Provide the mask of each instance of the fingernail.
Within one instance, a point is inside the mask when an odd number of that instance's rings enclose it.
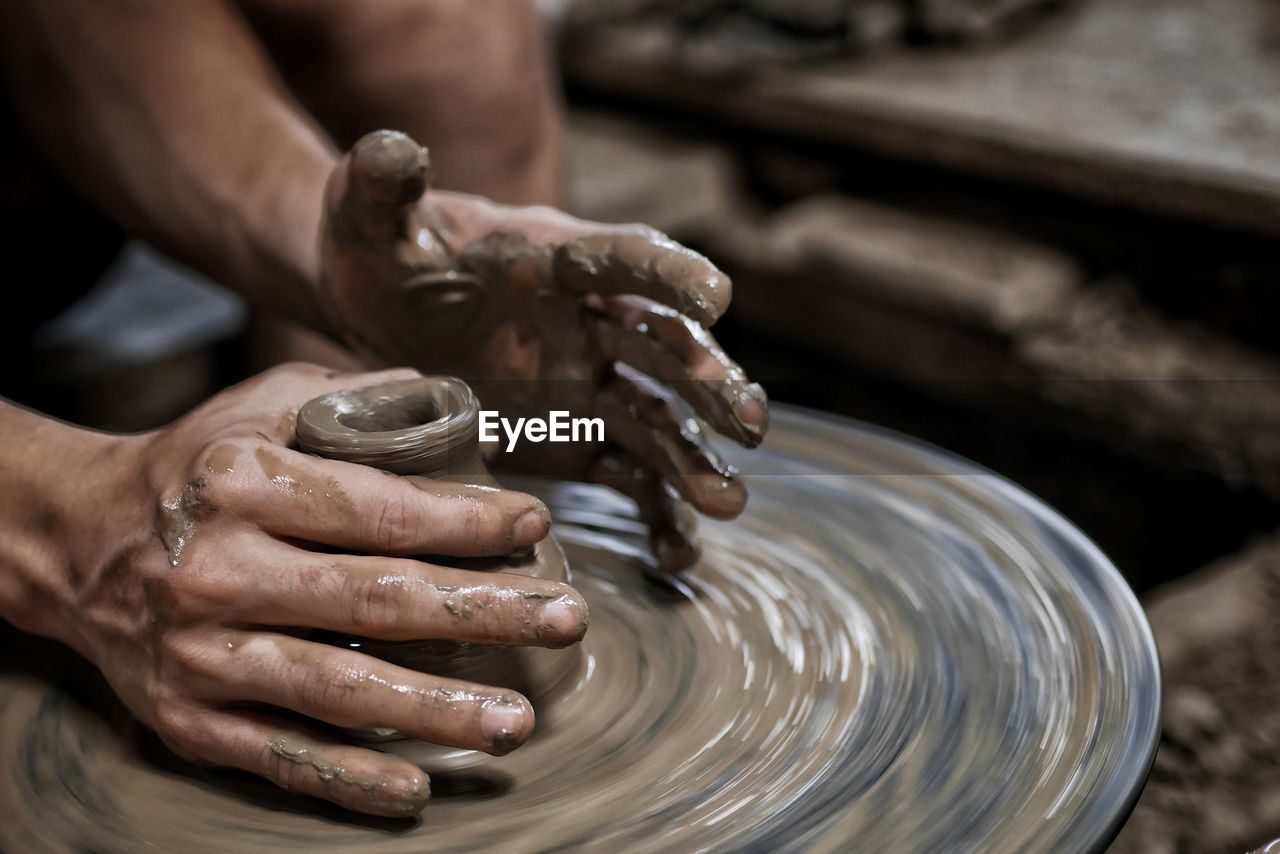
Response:
[[[525,729],[526,713],[524,708],[499,700],[492,700],[484,705],[481,720],[481,731],[483,736],[492,746],[495,752],[500,754],[509,752],[519,746],[523,741],[521,734]]]
[[[723,471],[694,476],[692,485],[695,491],[696,500],[692,503],[704,514],[720,519],[730,519],[739,515],[745,507],[747,498],[746,488],[734,469],[727,469]]]
[[[587,628],[587,615],[585,603],[572,594],[565,594],[545,604],[542,609],[541,618],[542,630],[538,633],[543,640],[551,638],[562,640],[566,644],[575,643],[583,637]]]
[[[768,427],[768,413],[765,394],[761,386],[752,382],[737,393],[732,405],[733,412],[743,427],[758,439],[762,439]]]
[[[515,545],[530,545],[543,539],[549,530],[551,519],[550,512],[544,503],[538,501],[538,506],[522,515],[517,521],[514,529]]]

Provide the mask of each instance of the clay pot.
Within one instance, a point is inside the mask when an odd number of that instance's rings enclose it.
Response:
[[[479,402],[470,388],[458,378],[424,377],[335,392],[313,399],[301,408],[296,419],[297,442],[302,451],[337,460],[372,466],[422,484],[440,480],[491,488],[497,486],[480,455],[478,438]],[[389,642],[331,633],[322,639],[416,670],[519,691],[536,703],[549,697],[576,672],[581,657],[577,647],[561,650],[501,647],[433,640]],[[426,562],[479,572],[504,572],[564,582],[571,578],[562,548],[551,536],[531,548],[511,555],[480,558],[420,557]]]

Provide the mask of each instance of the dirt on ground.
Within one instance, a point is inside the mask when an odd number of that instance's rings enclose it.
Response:
[[[1112,848],[1114,852],[1237,852],[1257,849],[1280,836],[1280,623],[1275,618],[1280,601],[1280,534],[1275,534],[1185,579],[1154,591],[1145,601],[1161,651],[1165,677],[1165,727],[1149,781],[1135,811]]]

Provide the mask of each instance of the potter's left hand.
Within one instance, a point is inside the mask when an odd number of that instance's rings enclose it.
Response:
[[[646,226],[592,224],[547,207],[506,207],[478,197],[428,190],[428,153],[405,135],[384,131],[365,136],[337,166],[330,180],[322,239],[321,301],[332,323],[355,349],[376,360],[456,375],[473,384],[484,404],[506,418],[544,417],[553,409],[605,420],[607,444],[526,445],[524,457],[506,461],[553,476],[601,481],[635,499],[651,529],[651,542],[660,567],[673,572],[693,564],[699,554],[691,507],[716,518],[736,517],[746,502],[745,488],[709,445],[706,425],[750,448],[762,441],[768,421],[766,396],[723,351],[706,329],[728,308],[731,282],[707,260]]]

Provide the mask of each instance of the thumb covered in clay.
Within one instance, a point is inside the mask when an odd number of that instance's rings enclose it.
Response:
[[[430,177],[430,160],[427,150],[404,133],[380,129],[361,138],[334,169],[326,189],[326,214],[322,232],[321,300],[335,329],[359,352],[376,363],[413,365],[426,370],[441,370],[440,353],[455,350],[476,336],[473,328],[482,309],[482,290],[474,278],[458,275],[452,255],[425,208]]]
[[[326,204],[330,227],[346,232],[348,236],[376,240],[393,240],[406,236],[406,219],[428,188],[431,176],[429,152],[403,132],[380,130],[364,135],[353,147],[333,174],[326,191]]]

